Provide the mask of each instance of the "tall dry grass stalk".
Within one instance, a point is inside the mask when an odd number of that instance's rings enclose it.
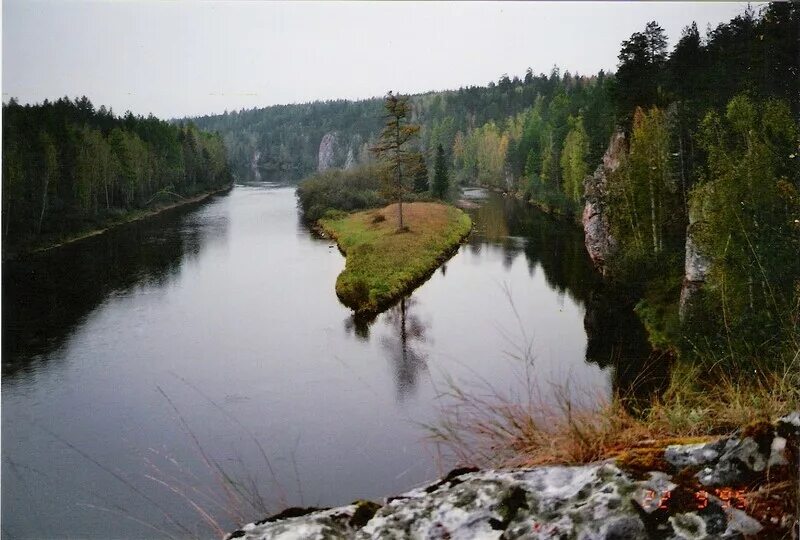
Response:
[[[231,530],[254,519],[272,513],[275,509],[287,506],[286,492],[277,478],[275,470],[263,446],[256,436],[233,415],[191,383],[182,377],[174,375],[191,388],[240,429],[256,447],[263,462],[257,470],[245,464],[241,458],[230,460],[227,467],[210,455],[177,406],[161,387],[157,389],[174,413],[181,428],[191,442],[191,446],[204,466],[198,470],[152,448],[145,460],[150,472],[145,477],[174,495],[198,516],[201,526],[195,525],[191,531],[194,538],[206,538],[210,534],[222,538]],[[264,481],[258,471],[266,471],[270,476]],[[210,476],[213,481],[209,482],[198,474]],[[262,491],[269,487],[270,496]]]

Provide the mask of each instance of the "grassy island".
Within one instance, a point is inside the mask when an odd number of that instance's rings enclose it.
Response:
[[[450,257],[471,230],[472,222],[467,214],[452,206],[430,202],[415,202],[403,204],[404,220],[408,229],[398,231],[397,204],[392,204],[387,207],[320,219],[319,223],[323,230],[337,241],[340,249],[346,256],[346,267],[336,280],[336,292],[341,301],[359,314],[374,314],[409,292],[432,274],[439,265]]]

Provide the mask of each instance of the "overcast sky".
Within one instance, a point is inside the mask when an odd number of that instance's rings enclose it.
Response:
[[[701,30],[728,20],[745,9],[745,3],[585,3],[581,2],[549,3],[412,3],[325,3],[153,1],[101,2],[3,0],[2,47],[2,88],[4,101],[15,95],[22,103],[85,94],[97,105],[107,104],[120,114],[126,110],[167,118],[318,99],[372,97],[393,89],[406,93],[487,83],[505,73],[522,76],[529,65],[536,72],[549,72],[554,64],[572,72],[587,73],[615,69],[620,43],[651,20],[658,20],[674,44],[684,26],[695,20]]]

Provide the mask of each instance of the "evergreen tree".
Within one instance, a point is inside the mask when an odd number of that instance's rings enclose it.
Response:
[[[432,188],[432,192],[434,196],[440,199],[444,199],[447,195],[449,188],[449,182],[446,157],[443,146],[439,143],[436,154],[434,169],[434,176]]]
[[[616,75],[617,86],[615,91],[619,117],[625,119],[630,119],[635,107],[649,107],[660,103],[660,98],[663,74],[667,56],[667,40],[664,31],[654,20],[646,24],[645,32],[635,32],[629,40],[623,41],[621,50],[618,57],[620,61]]]
[[[423,193],[429,190],[429,175],[426,163],[422,154],[418,152],[411,154],[409,159],[410,163],[410,171],[413,178],[413,189],[415,193]]]
[[[384,100],[385,118],[384,128],[377,143],[371,150],[389,165],[390,175],[387,179],[387,192],[390,198],[396,200],[398,204],[398,226],[400,231],[405,229],[403,217],[403,196],[406,189],[404,182],[404,177],[408,177],[408,172],[410,161],[410,154],[406,145],[418,134],[420,126],[408,123],[410,108],[406,97],[394,96],[390,90]]]

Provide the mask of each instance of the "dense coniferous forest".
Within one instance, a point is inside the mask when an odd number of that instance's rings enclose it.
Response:
[[[228,167],[226,150],[219,136],[203,132],[192,125],[177,125],[149,116],[145,118],[128,113],[120,118],[103,106],[96,110],[88,98],[84,97],[73,101],[67,98],[35,105],[20,105],[13,99],[3,106],[3,240],[13,246],[30,243],[37,244],[43,238],[53,241],[123,218],[131,211],[182,199],[230,185],[233,179]]]

